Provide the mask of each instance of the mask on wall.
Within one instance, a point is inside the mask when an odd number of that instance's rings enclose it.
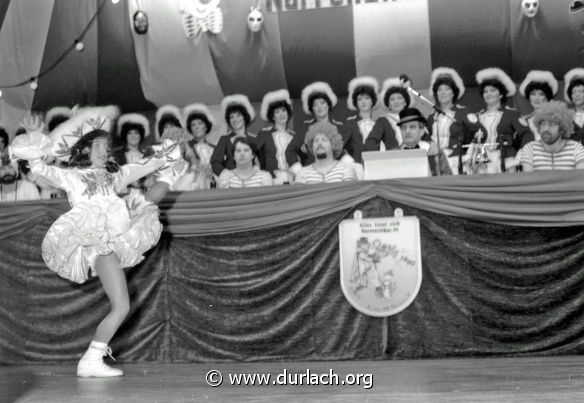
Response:
[[[534,18],[537,14],[539,9],[540,1],[538,0],[522,0],[521,8],[522,10],[523,15],[528,18]]]
[[[139,11],[136,11],[133,17],[133,22],[134,30],[137,34],[142,35],[147,33],[149,24],[148,22],[148,18],[145,12],[141,10],[137,10]]]
[[[184,31],[187,38],[195,38],[201,33],[205,33],[209,32],[213,34],[218,34],[222,32],[223,28],[223,13],[220,7],[220,0],[197,0],[193,1],[187,0],[182,0],[181,5],[179,9],[181,16]]]
[[[262,28],[264,20],[264,18],[262,12],[261,12],[259,7],[251,7],[251,10],[247,17],[247,21],[248,27],[251,32],[259,32]]]

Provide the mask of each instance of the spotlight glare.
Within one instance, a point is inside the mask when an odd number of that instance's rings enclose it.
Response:
[[[30,88],[33,90],[37,90],[38,88],[38,82],[36,80],[32,80],[30,84]]]
[[[119,3],[119,0],[112,0],[112,2],[114,5]]]
[[[77,41],[75,47],[77,51],[82,52],[84,50],[84,46],[83,42],[79,41]]]

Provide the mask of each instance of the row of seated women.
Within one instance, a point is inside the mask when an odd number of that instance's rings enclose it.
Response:
[[[363,178],[362,152],[405,148],[398,122],[399,113],[413,104],[414,100],[407,88],[409,83],[397,78],[390,78],[384,81],[380,90],[378,81],[371,77],[357,77],[348,84],[347,107],[356,113],[342,122],[331,118],[330,113],[339,100],[326,82],[314,82],[302,90],[302,104],[304,113],[312,116],[295,131],[290,128],[292,105],[288,91],[282,89],[264,95],[259,115],[269,124],[258,134],[250,133],[248,129],[255,116],[255,112],[247,97],[240,94],[224,97],[221,108],[229,131],[213,146],[206,139],[215,124],[213,117],[204,104],[191,104],[182,109],[172,105],[161,106],[156,113],[155,138],[158,142],[169,128],[184,128],[181,134],[174,134],[182,145],[185,158],[191,167],[172,189],[181,191],[217,187],[244,187],[293,183],[301,168],[312,163],[315,158],[307,147],[305,136],[310,127],[320,122],[329,122],[337,127],[343,142],[343,150],[337,158],[354,166],[357,178]],[[511,171],[518,167],[518,151],[531,140],[538,140],[539,135],[530,115],[521,117],[516,110],[506,106],[507,100],[516,94],[517,88],[509,76],[497,67],[478,71],[476,78],[485,107],[476,113],[459,104],[465,93],[465,86],[459,74],[452,68],[437,68],[432,72],[429,92],[442,113],[436,112],[428,117],[425,141],[435,143],[446,156],[449,168],[447,173],[472,173],[469,149],[473,143],[481,143],[488,154],[489,162],[480,173],[499,173],[504,169]],[[117,124],[117,133],[123,146],[115,156],[120,164],[139,160],[145,154],[142,145],[150,133],[149,121],[143,116],[138,114],[125,114],[120,117]],[[581,142],[584,138],[584,68],[575,68],[565,75],[564,99],[575,109],[573,139]],[[528,100],[535,110],[558,94],[558,83],[551,72],[531,71],[520,86],[520,94]],[[48,129],[67,117],[68,111],[57,108],[47,115]],[[372,111],[383,102],[389,112],[374,121]],[[235,142],[239,138],[250,140]]]

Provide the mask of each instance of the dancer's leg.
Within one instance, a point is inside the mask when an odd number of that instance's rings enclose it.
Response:
[[[93,340],[108,344],[129,312],[129,299],[126,279],[124,271],[120,267],[120,261],[115,252],[105,256],[99,256],[96,261],[95,269],[99,277],[111,305],[111,310],[106,317],[102,320],[97,329]]]
[[[112,352],[107,345],[129,312],[129,299],[126,280],[124,271],[120,267],[120,261],[115,252],[105,256],[99,256],[96,260],[95,269],[99,277],[111,305],[111,310],[108,314],[100,323],[96,331],[95,336],[88,349],[79,362],[77,368],[77,375],[81,377],[108,377],[123,376],[123,371],[119,369],[110,367],[103,362],[103,356]]]

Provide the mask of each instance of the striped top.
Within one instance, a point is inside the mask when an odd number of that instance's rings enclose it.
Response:
[[[313,164],[302,168],[295,178],[295,183],[308,184],[331,183],[335,183],[347,181],[353,181],[357,180],[355,171],[352,165],[338,160],[329,170],[323,173],[316,170],[313,166]]]
[[[273,185],[273,180],[271,175],[269,172],[261,170],[256,166],[254,166],[251,175],[247,177],[239,176],[235,169],[234,170],[224,169],[219,176],[218,185],[219,188],[243,188],[267,186]]]
[[[556,153],[552,153],[545,150],[541,141],[533,141],[525,145],[522,150],[521,162],[533,165],[534,171],[549,170],[566,170],[575,169],[577,163],[584,163],[584,147],[578,142],[572,140],[568,140],[562,150]]]

